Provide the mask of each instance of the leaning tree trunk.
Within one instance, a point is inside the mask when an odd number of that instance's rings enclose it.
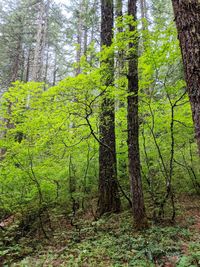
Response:
[[[114,101],[112,98],[105,94],[102,99],[100,119],[100,128],[99,126],[100,134],[99,161],[99,191],[98,210],[98,214],[101,215],[107,212],[118,212],[120,209],[120,200],[118,191],[117,174],[116,154],[115,131],[115,110]],[[113,24],[113,0],[101,0],[101,46],[110,46],[112,42],[113,32],[112,34]],[[104,73],[106,77],[104,77],[104,82],[105,86],[112,85],[114,78],[114,56],[110,58],[102,62],[102,66],[107,66]]]
[[[135,225],[137,229],[145,228],[147,225],[147,218],[146,218],[144,202],[142,185],[141,176],[140,163],[139,140],[139,132],[138,109],[138,42],[136,37],[134,42],[130,42],[129,45],[130,52],[128,66],[128,94],[129,92],[128,101],[127,112],[128,134],[128,149],[129,169],[129,173],[131,189],[132,199],[133,213]],[[133,16],[134,20],[136,20],[136,0],[128,0],[128,13]],[[136,27],[130,24],[130,31],[135,32]]]
[[[200,154],[200,0],[172,0],[173,7],[174,11],[176,24],[178,32],[178,36],[180,43],[181,48],[186,80],[187,86],[192,112],[193,119],[195,127],[195,132],[198,146],[199,156]]]

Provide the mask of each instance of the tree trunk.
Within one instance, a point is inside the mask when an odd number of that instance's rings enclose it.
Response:
[[[139,141],[139,133],[138,110],[138,53],[138,47],[137,40],[134,42],[129,43],[130,55],[130,57],[128,65],[129,69],[128,74],[128,94],[129,92],[128,101],[127,113],[128,127],[128,149],[129,169],[129,173],[131,190],[133,207],[133,213],[135,225],[138,230],[147,226],[147,218],[146,218],[144,202],[142,186],[140,164]],[[134,20],[136,20],[136,0],[128,0],[128,13],[133,16]],[[134,26],[130,25],[130,31],[135,31],[136,29]]]
[[[124,57],[123,59],[124,55],[122,54],[124,54],[122,50],[120,50],[119,52],[118,50],[117,62],[116,66],[118,70],[118,76],[120,77],[122,75],[124,67]],[[122,15],[123,17],[123,13],[122,9],[123,7],[122,3],[122,0],[116,0],[116,16],[121,23],[123,20]],[[117,28],[118,33],[123,32],[123,28],[122,27],[118,27],[118,30]]]
[[[121,17],[123,15],[122,8],[122,0],[116,0],[116,17]],[[121,31],[120,29],[119,31]]]
[[[28,48],[27,55],[27,57],[25,67],[25,77],[24,81],[27,82],[29,81],[29,76],[30,68],[30,64],[31,52],[31,48]]]
[[[18,31],[16,34],[16,43],[15,50],[11,52],[13,52],[13,54],[11,60],[12,64],[11,65],[11,74],[9,87],[11,83],[16,81],[19,80],[20,80],[20,72],[22,68],[23,56],[23,51],[22,47],[23,41],[23,36],[24,22],[22,16],[19,15],[18,18],[18,20],[20,24]]]
[[[48,81],[48,77],[49,63],[49,53],[50,55],[49,49],[49,45],[47,45],[46,52],[45,68],[44,75],[44,83],[46,84]]]
[[[80,74],[81,72],[80,62],[82,54],[82,37],[83,33],[82,26],[83,22],[82,18],[83,14],[83,1],[80,1],[78,6],[78,10],[76,11],[77,27],[77,40],[76,57],[76,65],[77,65],[75,70],[75,74],[76,76]]]
[[[53,81],[52,86],[55,86],[56,82],[58,68],[57,65],[57,56],[55,51],[54,65],[53,72]]]
[[[98,210],[97,212],[99,216],[107,212],[120,212],[120,201],[118,189],[117,174],[116,152],[115,133],[115,110],[114,101],[111,97],[104,95],[101,106],[100,125],[99,129],[100,131],[99,163],[99,191]],[[112,42],[113,32],[112,33],[113,25],[113,0],[101,0],[101,46],[110,46]],[[108,74],[104,81],[105,86],[112,85],[114,78],[114,56],[101,63],[107,65],[105,72]]]
[[[49,0],[48,0],[46,4],[45,4],[43,0],[41,0],[39,3],[38,23],[38,25],[36,37],[36,45],[34,53],[33,67],[32,72],[32,80],[37,81],[42,81],[43,68],[43,64],[44,54],[47,42],[47,33],[48,21],[49,3],[50,5]]]
[[[140,4],[141,16],[142,20],[143,18],[142,23],[142,30],[146,30],[146,26],[144,20],[145,19],[147,19],[147,7],[146,0],[140,0]]]
[[[200,154],[200,0],[172,0],[173,7],[174,11],[176,24],[178,32],[178,37],[180,41],[185,74],[185,76],[192,112],[193,119],[195,127],[195,132],[198,146],[199,156]]]
[[[15,55],[14,59],[12,63],[11,70],[11,82],[13,82],[17,81],[20,76],[19,73],[20,69],[20,65],[22,57],[22,39],[20,34],[18,37],[18,41],[15,53]]]
[[[86,24],[84,27],[84,50],[83,48],[84,52],[84,54],[87,58],[87,54],[88,42],[88,29]]]

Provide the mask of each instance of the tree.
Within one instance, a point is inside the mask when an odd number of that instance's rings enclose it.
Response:
[[[92,61],[94,56],[94,51],[91,51],[90,46],[95,46],[96,50],[100,49],[99,48],[99,9],[98,0],[77,0],[72,3],[67,9],[71,12],[71,16],[68,21],[68,30],[67,28],[69,42],[74,42],[76,51],[75,52],[75,62],[76,67],[74,72],[76,76],[81,73],[81,68],[80,64],[81,58],[84,55],[86,59],[90,62],[91,66],[93,65]]]
[[[118,212],[120,209],[120,200],[118,191],[117,174],[116,150],[115,129],[115,107],[113,98],[106,93],[108,92],[104,93],[101,106],[100,123],[99,129],[100,133],[99,160],[99,189],[98,210],[98,214],[101,215],[107,212]],[[112,43],[113,31],[113,0],[101,0],[101,47],[110,47]],[[103,81],[106,88],[113,86],[114,76],[114,57],[113,53],[103,62],[100,63],[104,70],[101,77],[105,76]]]
[[[135,225],[137,229],[143,228],[147,226],[147,218],[146,218],[144,202],[142,184],[141,177],[140,162],[139,139],[139,131],[138,108],[138,54],[137,56],[138,50],[136,31],[136,27],[135,24],[129,24],[130,32],[133,32],[134,40],[130,40],[129,47],[130,52],[128,66],[128,100],[127,113],[128,135],[128,148],[129,170],[129,174],[131,190],[132,197],[133,213],[134,217]],[[132,16],[135,23],[136,19],[136,1],[130,0],[128,2],[128,14]]]
[[[140,0],[140,7],[142,22],[142,30],[146,30],[147,29],[146,24],[144,20],[147,20],[147,5],[146,0]]]
[[[117,50],[118,54],[116,60],[116,66],[118,69],[118,76],[120,76],[122,74],[124,66],[123,51],[119,50],[118,52]],[[118,22],[122,23],[123,21],[123,10],[122,12],[123,7],[122,0],[116,0],[116,17],[118,21]],[[123,27],[119,26],[121,27],[117,27],[117,30],[119,34],[123,32]]]
[[[42,0],[38,3],[38,16],[37,21],[38,21],[36,37],[36,45],[34,51],[33,65],[32,72],[32,80],[37,81],[41,81],[42,79],[42,75],[44,54],[47,43],[47,33],[49,10],[49,0],[46,3]]]
[[[184,67],[186,83],[190,101],[193,119],[195,127],[195,131],[198,147],[198,151],[200,156],[200,4],[199,0],[195,0],[189,1],[185,0],[181,1],[177,0],[172,0],[176,24],[178,32],[178,36],[180,43],[181,48]]]
[[[24,21],[25,17],[23,13],[19,9],[19,4],[13,1],[9,7],[0,9],[1,20],[0,29],[1,38],[0,45],[0,57],[1,61],[0,65],[1,69],[0,74],[0,79],[1,91],[5,91],[11,82],[18,80],[22,80],[23,64],[23,54],[22,47],[23,41]]]

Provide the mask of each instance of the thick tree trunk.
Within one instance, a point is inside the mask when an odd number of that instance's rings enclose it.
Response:
[[[100,123],[100,136],[99,159],[99,191],[98,210],[98,214],[101,215],[107,212],[116,212],[120,211],[120,201],[118,189],[117,174],[116,152],[115,135],[115,111],[114,100],[108,96],[104,95],[102,102],[101,108]],[[101,0],[101,45],[110,46],[112,42],[113,32],[112,34],[113,24],[113,0]],[[105,85],[107,86],[112,85],[114,78],[114,57],[105,60],[107,61],[102,63],[107,65],[106,72],[107,70],[108,75],[105,79]]]
[[[200,0],[172,0],[173,7],[174,11],[176,24],[178,32],[178,36],[180,43],[181,48],[186,80],[187,86],[192,112],[193,119],[195,127],[195,132],[198,146],[199,156],[200,154]]]
[[[128,101],[127,113],[128,127],[128,147],[129,169],[129,173],[131,189],[132,197],[133,209],[133,213],[135,225],[138,230],[147,226],[147,218],[146,218],[144,202],[142,186],[140,164],[139,139],[139,133],[138,110],[138,52],[138,48],[137,39],[135,42],[129,44],[129,47],[132,52],[131,53],[129,61],[128,82],[128,94],[129,92]],[[128,0],[128,11],[129,15],[132,15],[136,20],[136,0]],[[130,25],[130,31],[135,31],[135,27]],[[135,48],[134,51],[131,49]]]

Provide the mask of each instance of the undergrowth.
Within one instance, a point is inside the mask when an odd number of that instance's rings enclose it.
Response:
[[[67,266],[77,267],[81,266],[85,267],[108,266],[118,267],[123,266],[136,266],[140,267],[147,266],[165,266],[168,261],[173,266],[183,267],[200,266],[200,249],[199,236],[193,234],[189,229],[189,225],[184,227],[169,225],[152,226],[148,229],[142,232],[135,232],[132,225],[132,218],[130,212],[127,211],[120,214],[112,215],[107,215],[96,221],[90,216],[81,215],[77,217],[74,226],[70,225],[70,219],[63,216],[51,216],[53,230],[48,232],[49,239],[41,238],[41,233],[32,234],[16,239],[17,227],[17,222],[5,231],[1,231],[0,253],[2,266],[20,266],[24,267],[39,266]]]

